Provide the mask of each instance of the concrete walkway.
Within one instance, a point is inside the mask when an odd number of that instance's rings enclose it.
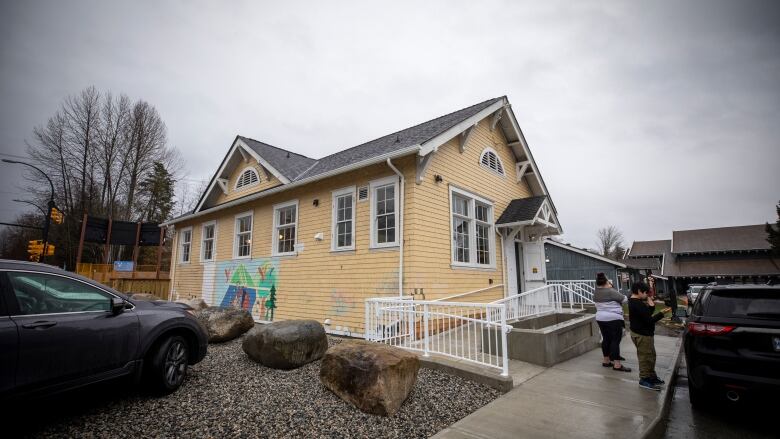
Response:
[[[537,373],[528,374],[527,380],[518,379],[522,374],[512,374],[516,384],[513,390],[435,435],[437,439],[486,438],[637,438],[645,436],[653,429],[662,416],[669,391],[655,392],[639,388],[636,350],[627,335],[621,342],[621,355],[627,359],[624,364],[633,369],[631,373],[617,372],[601,366],[602,357],[600,348]],[[656,372],[669,386],[679,357],[681,338],[656,336],[655,343],[657,354]]]

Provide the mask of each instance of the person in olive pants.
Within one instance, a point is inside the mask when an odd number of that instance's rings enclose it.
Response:
[[[669,308],[656,314],[652,314],[655,304],[648,294],[649,288],[647,284],[639,282],[632,285],[632,295],[628,302],[631,338],[637,349],[639,367],[640,387],[650,390],[659,391],[664,381],[658,378],[655,371],[656,354],[654,344],[654,335],[655,323],[663,318],[664,314]]]

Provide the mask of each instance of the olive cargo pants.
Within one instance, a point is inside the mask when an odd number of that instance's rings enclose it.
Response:
[[[653,336],[646,336],[637,334],[632,331],[631,334],[631,339],[637,350],[639,369],[639,375],[640,379],[653,378],[657,376],[655,372],[656,354]]]

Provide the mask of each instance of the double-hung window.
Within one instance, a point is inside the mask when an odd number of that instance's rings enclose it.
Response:
[[[297,232],[297,221],[298,217],[297,213],[298,205],[298,200],[288,202],[274,206],[274,224],[273,247],[273,255],[278,256],[291,255],[295,254],[295,248]]]
[[[336,251],[341,250],[353,250],[355,247],[354,237],[355,209],[355,187],[341,189],[333,192],[332,205],[333,205],[332,220],[332,250]]]
[[[202,229],[201,260],[205,262],[214,261],[215,257],[216,224],[215,220],[203,224]]]
[[[371,208],[371,247],[376,248],[397,246],[399,237],[398,228],[398,178],[394,176],[388,178],[372,181],[370,185],[372,195]]]
[[[462,190],[450,187],[451,207],[452,257],[452,265],[485,268],[493,268],[495,264],[493,206],[490,201]]]
[[[235,232],[234,245],[234,258],[247,258],[251,257],[252,230],[253,224],[253,212],[246,212],[241,214],[236,215],[234,228]]]
[[[192,227],[188,227],[181,230],[179,237],[180,243],[180,261],[183,263],[189,263],[190,261],[191,251]]]

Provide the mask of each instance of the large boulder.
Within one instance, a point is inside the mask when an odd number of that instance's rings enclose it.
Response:
[[[210,343],[217,342],[222,342],[231,340],[250,330],[255,325],[251,315],[248,311],[241,309],[229,307],[217,307],[213,306],[196,311],[196,316],[206,328],[209,336],[208,340]]]
[[[415,384],[419,367],[419,361],[416,355],[401,349],[378,343],[363,341],[349,341],[331,347],[324,356],[320,371],[320,380],[326,387],[342,399],[351,403],[364,412],[377,415],[390,416],[397,412],[410,393]]]
[[[242,348],[249,357],[267,367],[287,370],[297,368],[321,358],[328,348],[327,336],[322,325],[315,320],[289,320],[257,326],[249,332],[243,341]]]
[[[196,310],[201,310],[207,308],[209,305],[202,299],[196,298],[192,298],[190,299],[180,300],[177,302],[185,304]]]

